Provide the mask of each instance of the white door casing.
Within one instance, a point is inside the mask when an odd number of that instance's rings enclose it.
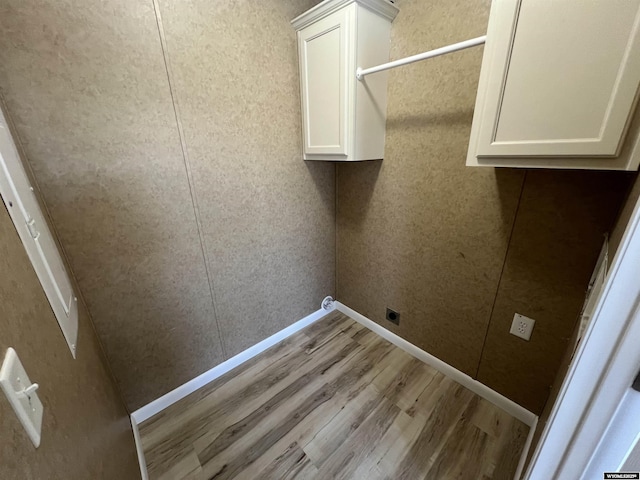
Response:
[[[0,193],[36,273],[44,290],[74,359],[76,354],[78,322],[77,299],[58,248],[46,221],[22,163],[4,115],[0,111]]]

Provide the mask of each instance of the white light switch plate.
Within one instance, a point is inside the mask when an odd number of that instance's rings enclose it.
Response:
[[[14,349],[10,347],[6,353],[0,372],[0,386],[36,448],[39,446],[41,437],[41,430],[43,414],[43,406],[38,397],[36,392],[29,393],[28,395],[18,393],[33,385],[30,380]]]

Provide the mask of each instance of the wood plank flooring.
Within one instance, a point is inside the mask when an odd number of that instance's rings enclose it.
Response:
[[[236,368],[140,425],[140,434],[151,479],[367,479],[513,479],[529,428],[503,411],[339,312],[332,312],[324,318]]]

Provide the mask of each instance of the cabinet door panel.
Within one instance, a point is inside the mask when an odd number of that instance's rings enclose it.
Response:
[[[634,107],[640,81],[640,0],[591,1],[567,0],[554,2],[535,0],[505,0],[495,3],[491,14],[497,16],[489,33],[486,56],[489,71],[476,153],[477,157],[524,156],[579,156],[613,157],[619,154],[626,130]]]
[[[305,154],[332,154],[340,156],[347,156],[347,125],[346,94],[347,83],[346,46],[349,11],[339,11],[299,32],[299,44],[302,104],[303,110],[303,137]]]

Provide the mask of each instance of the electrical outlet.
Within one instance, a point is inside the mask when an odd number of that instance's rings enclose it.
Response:
[[[397,312],[388,308],[386,310],[386,319],[391,322],[397,325],[399,325],[400,319],[400,314]]]
[[[536,321],[532,319],[517,313],[516,312],[513,319],[510,331],[510,333],[523,339],[529,341],[530,339],[535,322]]]

